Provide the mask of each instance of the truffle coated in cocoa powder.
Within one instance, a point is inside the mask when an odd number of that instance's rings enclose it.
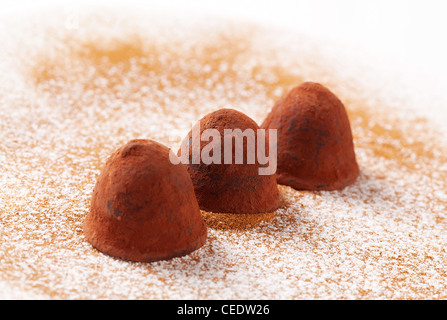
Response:
[[[83,226],[86,238],[94,247],[106,254],[123,259],[142,262],[146,262],[169,259],[187,254],[199,248],[205,243],[207,234],[206,225],[201,215],[190,178],[184,166],[172,164],[169,158],[170,149],[158,143],[150,140],[132,140],[111,155],[98,178],[93,194],[90,211],[85,220]]]
[[[307,82],[292,89],[276,103],[272,110],[260,126],[265,129],[277,129],[278,145],[278,166],[277,171],[278,183],[302,190],[332,190],[341,189],[354,182],[359,174],[359,168],[356,160],[352,133],[347,113],[343,104],[334,94],[321,84],[311,82]]]
[[[235,140],[233,143],[232,164],[224,164],[224,157],[225,129],[239,129],[243,131],[250,128],[255,132],[255,142],[258,136],[257,131],[260,127],[250,117],[238,111],[231,109],[220,109],[205,116],[199,120],[201,137],[204,130],[215,129],[220,132],[221,144],[221,163],[204,164],[201,160],[199,164],[192,164],[192,129],[181,144],[188,144],[189,162],[186,166],[192,180],[200,208],[205,211],[219,213],[237,213],[248,214],[272,212],[278,208],[280,204],[279,193],[275,174],[269,175],[260,175],[258,169],[268,165],[260,165],[257,158],[253,164],[249,164],[247,156],[247,140],[244,138],[242,154],[244,160],[242,164],[235,164]],[[200,151],[210,142],[201,140],[200,145]],[[181,157],[181,147],[177,155]],[[268,149],[268,136],[265,141]]]

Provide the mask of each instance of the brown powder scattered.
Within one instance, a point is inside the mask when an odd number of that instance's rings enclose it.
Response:
[[[209,227],[218,230],[225,230],[242,231],[252,229],[256,227],[259,227],[266,223],[270,223],[274,220],[276,211],[274,212],[251,214],[225,213],[219,213],[207,212],[202,210],[202,216]],[[286,208],[289,204],[287,197],[280,197],[280,205],[279,209]],[[282,195],[287,187],[279,185],[278,188]]]
[[[360,83],[368,73],[346,62],[352,69],[346,68],[321,54],[318,46],[307,38],[251,26],[226,24],[218,20],[204,28],[198,20],[190,24],[175,19],[175,28],[140,16],[131,19],[124,13],[85,14],[80,17],[79,30],[64,29],[63,15],[44,26],[29,23],[28,28],[12,28],[16,36],[2,43],[9,55],[2,56],[0,79],[0,261],[0,296],[97,299],[248,299],[341,299],[346,298],[447,299],[447,219],[447,149],[445,139],[429,121],[419,119],[406,112],[407,100],[380,95],[370,87],[380,82]],[[252,221],[252,217],[202,214],[211,227],[205,246],[187,256],[149,264],[123,262],[98,253],[85,239],[81,225],[89,209],[92,192],[98,174],[111,152],[131,139],[149,138],[177,149],[181,140],[200,117],[220,107],[231,107],[245,113],[260,123],[278,98],[287,90],[305,80],[319,81],[330,89],[344,102],[350,117],[361,174],[356,183],[341,191],[309,192],[280,187],[284,205],[274,213],[255,217],[266,220]],[[111,17],[115,17],[117,28],[104,27]]]
[[[202,215],[207,225],[211,228],[222,230],[244,230],[256,227],[263,223],[269,222],[274,218],[275,214],[274,212],[270,213],[245,214],[229,213],[218,213],[204,212],[203,210]]]

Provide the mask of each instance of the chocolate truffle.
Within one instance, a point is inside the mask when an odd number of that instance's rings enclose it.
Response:
[[[156,142],[149,140],[132,140],[112,154],[98,178],[93,194],[90,211],[83,224],[84,232],[87,239],[98,250],[109,255],[123,259],[141,262],[149,262],[159,260],[164,260],[185,255],[201,247],[205,242],[207,234],[206,226],[201,214],[190,177],[184,166],[171,163],[169,154],[171,150]]]
[[[311,82],[307,82],[294,88],[279,100],[262,124],[260,128],[271,129],[277,129],[278,143],[278,166],[277,171],[278,183],[302,190],[334,190],[341,189],[355,181],[359,174],[359,168],[356,160],[351,129],[347,113],[343,104],[333,93],[321,84]]]
[[[260,174],[262,168],[266,169],[273,164],[262,161],[258,161],[257,152],[259,148],[256,142],[262,137],[266,151],[269,145],[268,136],[258,132],[259,126],[248,116],[238,111],[231,109],[221,109],[202,117],[186,137],[177,155],[182,158],[191,177],[200,208],[205,211],[217,213],[233,213],[250,214],[271,212],[277,209],[280,204],[278,188],[276,180],[276,156],[274,160],[274,172]],[[209,145],[217,142],[217,148],[209,152],[215,161],[205,161],[203,157],[210,149]],[[194,143],[202,156],[198,161],[194,162]],[[241,133],[253,133],[250,140],[250,134],[244,137],[240,135],[236,140],[234,133],[239,129]],[[195,127],[199,137],[198,143],[194,135]],[[215,134],[211,139],[210,132]],[[220,155],[214,152],[220,150]],[[231,150],[227,149],[229,144]]]

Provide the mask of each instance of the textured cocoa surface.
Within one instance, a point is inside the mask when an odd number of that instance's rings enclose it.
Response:
[[[129,15],[96,10],[93,14],[80,11],[79,33],[65,28],[66,14],[62,11],[51,19],[14,17],[19,23],[3,29],[19,46],[3,41],[4,54],[0,64],[2,81],[1,112],[0,149],[4,156],[0,162],[0,297],[62,299],[409,299],[447,299],[447,139],[432,121],[407,111],[434,105],[447,106],[443,97],[431,100],[427,91],[418,87],[408,91],[393,76],[393,67],[376,79],[369,60],[365,69],[350,58],[347,47],[340,55],[332,43],[315,43],[313,38],[240,24],[232,26],[213,17],[214,27],[204,24],[199,33],[191,31],[177,19],[165,24],[164,16],[156,16],[167,28],[156,28],[156,19],[147,19],[147,15]],[[152,263],[134,263],[101,254],[87,242],[81,225],[89,211],[93,189],[107,158],[120,146],[133,139],[146,137],[175,148],[190,129],[190,123],[213,111],[216,105],[236,107],[260,124],[280,96],[306,79],[319,80],[343,101],[350,118],[361,175],[356,182],[340,191],[323,192],[301,191],[285,186],[278,186],[283,203],[270,220],[243,231],[208,228],[207,240],[203,247],[183,257]],[[211,218],[218,216],[236,221],[238,214],[222,215],[216,213]],[[186,32],[178,42],[170,32]],[[269,214],[251,214],[250,218],[269,218]],[[106,28],[112,20],[116,22],[116,28]],[[375,65],[379,73],[388,66]],[[441,113],[437,118],[445,119],[447,114]]]
[[[256,130],[260,128],[250,117],[238,111],[231,109],[220,109],[205,116],[199,120],[200,126],[200,134],[207,129],[215,129],[219,131],[221,139],[221,164],[206,164],[201,161],[197,164],[192,164],[193,149],[191,141],[192,137],[192,131],[188,134],[183,143],[189,143],[189,162],[187,168],[193,182],[195,191],[200,208],[206,211],[224,213],[264,213],[276,210],[280,205],[279,194],[276,179],[276,174],[270,175],[259,175],[259,168],[263,166],[256,160],[254,164],[249,164],[247,160],[247,140],[244,138],[243,149],[243,164],[235,164],[235,142],[233,138],[233,159],[232,164],[224,164],[224,151],[225,129],[239,129],[243,131],[247,129],[253,129],[257,137]],[[210,142],[201,140],[200,151]],[[181,156],[181,148],[177,154]]]
[[[343,103],[328,89],[321,84],[309,82],[305,82],[291,90],[276,103],[272,110],[260,126],[265,129],[278,129],[278,164],[277,175],[279,183],[301,190],[334,190],[341,189],[354,182],[359,174],[359,168],[356,159],[351,129],[349,119]]]
[[[132,140],[111,155],[98,179],[93,194],[90,212],[84,222],[84,232],[89,242],[95,247],[101,251],[112,256],[134,261],[148,262],[158,260],[162,260],[184,255],[201,247],[205,243],[207,231],[194,194],[193,186],[184,165],[174,165],[169,160],[169,148],[150,140]]]

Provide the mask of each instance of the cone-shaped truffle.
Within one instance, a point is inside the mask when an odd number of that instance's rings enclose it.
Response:
[[[343,104],[334,94],[325,87],[317,83],[307,82],[294,88],[290,92],[277,102],[261,126],[266,129],[277,129],[278,143],[278,167],[277,171],[278,183],[302,190],[332,190],[341,189],[355,181],[359,174],[359,168],[356,160],[351,129],[347,113]]]
[[[93,246],[102,252],[112,256],[128,260],[143,262],[169,259],[187,254],[201,247],[205,242],[207,233],[206,226],[200,212],[191,180],[184,166],[172,164],[169,157],[170,150],[161,144],[148,140],[133,140],[113,153],[108,160],[97,181],[93,194],[90,213],[86,217],[83,226],[86,238]]]
[[[260,168],[270,168],[270,164],[263,161],[261,165],[256,156],[258,148],[252,149],[248,147],[250,137],[249,133],[253,133],[250,144],[258,141],[258,132],[259,126],[250,118],[244,114],[232,109],[221,109],[203,117],[188,134],[178,152],[178,156],[188,160],[187,168],[192,180],[200,208],[206,211],[218,213],[235,213],[248,214],[272,212],[279,207],[279,194],[276,179],[276,157],[274,161],[274,171],[268,174],[260,174]],[[199,149],[202,157],[198,163],[193,161],[194,153],[194,128],[198,128],[200,142],[196,143]],[[236,132],[239,128],[241,133],[247,133],[246,137],[237,142],[231,132]],[[219,143],[220,156],[216,156],[215,149],[208,153],[203,151],[209,151],[211,143]],[[203,157],[205,153],[214,157],[214,161],[206,163]],[[265,151],[269,146],[268,137],[261,135],[265,145]],[[211,130],[218,135],[211,138],[205,134]],[[228,141],[232,141],[230,153],[225,151]],[[243,155],[243,161],[238,161],[236,155]],[[224,160],[230,154],[230,161]],[[181,153],[187,149],[186,155]]]

